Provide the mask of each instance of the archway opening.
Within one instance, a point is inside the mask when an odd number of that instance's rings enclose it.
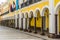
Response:
[[[28,13],[26,11],[25,16],[25,27],[24,31],[28,31]]]
[[[28,18],[28,13],[26,12],[25,16],[26,14],[26,18]]]
[[[58,14],[59,24],[58,22],[59,26],[58,28],[59,28],[58,30],[60,35],[60,7],[59,6]]]
[[[19,14],[17,14],[17,29],[19,29]]]
[[[48,33],[49,27],[49,9],[48,8],[44,8],[43,11],[43,17],[42,21],[43,19],[42,29],[44,33]]]
[[[40,32],[41,31],[42,23],[42,18],[40,14],[40,10],[36,10],[37,17],[36,18],[36,24],[37,32]]]
[[[56,29],[55,27],[56,34],[60,34],[60,6],[59,4],[56,10],[56,16],[55,14],[56,18],[55,16],[55,21]]]
[[[33,11],[31,11],[29,15],[30,15],[29,23],[29,27],[30,31],[33,30],[34,30],[34,20]]]
[[[47,30],[49,27],[49,9],[47,7],[44,13],[45,19],[45,26],[47,31],[49,30]]]
[[[23,30],[23,23],[24,13],[21,13],[21,26],[20,30]]]
[[[10,16],[8,20],[9,22],[8,23],[10,27],[14,28],[14,23],[15,25],[13,16],[11,16],[11,18]]]

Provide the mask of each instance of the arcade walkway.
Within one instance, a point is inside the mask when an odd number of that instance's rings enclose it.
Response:
[[[46,36],[42,36],[39,34],[30,33],[21,31],[17,29],[7,27],[1,26],[0,27],[0,40],[60,40],[60,39],[51,39]]]

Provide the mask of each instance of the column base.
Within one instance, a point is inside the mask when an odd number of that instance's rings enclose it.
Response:
[[[42,32],[39,34],[44,36],[46,34]]]
[[[20,30],[23,30],[23,28],[20,28]]]
[[[47,37],[49,33],[49,29],[47,28],[48,29],[44,31],[44,32]]]
[[[60,38],[60,35],[54,34],[49,34],[48,37],[51,38]]]
[[[34,31],[35,34],[38,34],[36,33],[38,32]]]
[[[28,29],[29,34],[30,33],[32,32],[30,26]]]
[[[19,27],[16,27],[16,29],[19,29]]]
[[[14,28],[14,26],[11,27]]]
[[[26,29],[23,30],[26,32],[28,32],[28,30]]]
[[[33,31],[29,30],[27,31],[30,33]]]
[[[13,28],[15,27],[10,27]]]
[[[10,28],[13,28],[11,25]]]

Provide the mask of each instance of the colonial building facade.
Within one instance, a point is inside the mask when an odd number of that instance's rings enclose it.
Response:
[[[17,6],[16,7],[15,11],[12,12],[11,11],[7,12],[7,14],[2,14],[0,15],[1,20],[0,23],[1,25],[9,26],[9,27],[19,28],[20,29],[26,31],[32,32],[33,31],[34,33],[37,33],[40,32],[41,35],[45,35],[45,34],[48,34],[48,37],[55,37],[55,38],[60,37],[60,0],[10,0],[8,5],[10,4],[12,5],[13,4],[13,1],[14,1]],[[10,8],[10,6],[8,7],[8,10],[10,10],[9,8]],[[6,23],[6,24],[3,23]],[[17,10],[16,10],[17,9]],[[8,25],[7,25],[8,24]]]

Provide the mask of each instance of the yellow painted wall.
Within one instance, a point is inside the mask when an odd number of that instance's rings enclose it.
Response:
[[[22,8],[21,11],[21,12],[25,13],[27,10],[29,12],[30,10],[34,10],[33,11],[37,8],[39,8],[41,11],[42,7],[43,7],[47,5],[48,6],[49,5],[49,1],[43,1],[45,2],[36,3],[31,5],[27,7]],[[38,7],[38,5],[39,5],[39,6]]]
[[[54,0],[54,4],[55,8],[58,2],[59,4],[60,0]]]
[[[47,5],[48,7],[49,3],[48,1],[42,1],[31,5],[18,10],[19,11],[13,12],[11,12],[7,15],[9,16],[13,16],[11,15],[18,14],[20,10],[21,13],[25,13],[27,11],[28,12],[32,10],[33,10],[33,13],[36,9],[37,8],[41,9],[40,10],[45,6]],[[37,24],[37,27],[41,27],[41,23],[37,23],[40,22],[42,21],[40,21],[41,19],[40,17],[38,21],[37,19],[36,25]],[[34,26],[34,17],[31,22],[31,26]],[[11,2],[12,0],[9,1]],[[39,5],[39,6],[38,7],[38,5]]]
[[[37,14],[36,23],[36,27],[39,27],[37,28],[42,27],[42,18],[39,12]]]
[[[34,26],[34,18],[32,18],[30,26],[31,25],[33,28]]]
[[[29,12],[32,10],[33,10],[33,13],[36,9],[37,8],[41,9],[40,10],[45,6],[47,5],[48,7],[49,3],[48,1],[42,1],[38,3],[36,3],[31,5],[18,10],[15,12],[11,12],[7,15],[9,16],[13,16],[14,14],[18,14],[20,10],[21,13],[26,13],[26,11]],[[37,22],[36,20],[36,25],[37,27],[41,27],[42,25],[42,18],[41,17],[39,19],[38,17],[38,21],[36,18]],[[32,26],[34,26],[34,18],[32,18],[31,25]],[[12,0],[9,1],[11,2]],[[38,5],[39,5],[39,6],[38,7]],[[47,22],[47,24],[48,24],[48,23]]]
[[[60,31],[60,10],[59,8],[58,13],[59,23],[58,28],[59,26],[59,33]]]
[[[45,6],[47,5],[48,7],[49,2],[47,1],[39,3],[33,5],[33,4],[27,7],[21,9],[21,12],[24,13],[27,11],[29,12],[29,11],[33,10],[33,13],[36,9],[37,8],[41,9],[40,10]],[[42,27],[42,18],[37,18],[40,20],[35,19],[37,20],[36,23],[37,28],[38,27]],[[32,26],[34,26],[34,18],[32,18],[31,25]],[[39,6],[38,7],[38,5],[39,5]],[[41,23],[40,24],[40,22],[41,22]]]
[[[44,15],[46,19],[45,21],[47,22],[44,24],[46,24],[46,28],[49,28],[49,9],[46,9],[44,13]]]

